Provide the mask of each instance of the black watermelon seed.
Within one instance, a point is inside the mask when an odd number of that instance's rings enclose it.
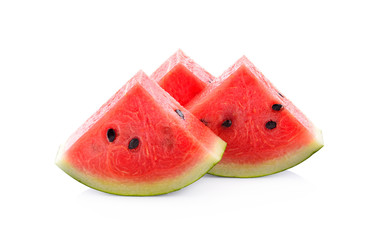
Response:
[[[227,128],[231,126],[232,125],[232,121],[228,119],[226,120],[222,123],[222,126],[227,127]]]
[[[139,145],[139,139],[137,138],[133,138],[129,143],[129,144],[128,148],[131,149],[136,149]]]
[[[107,137],[109,142],[113,142],[114,141],[116,137],[116,133],[115,130],[110,128],[110,129],[107,130]]]
[[[208,122],[206,120],[202,119],[199,120],[203,123],[204,123],[205,126],[207,126]]]
[[[181,110],[177,109],[175,111],[182,119],[186,119],[184,117],[184,115]]]
[[[283,98],[285,97],[279,92],[278,91],[278,95],[282,97]]]
[[[280,104],[273,104],[272,107],[273,110],[276,111],[280,111],[281,110],[283,106]]]
[[[275,122],[271,120],[269,121],[265,124],[265,127],[268,129],[272,129],[276,128],[276,124],[277,126],[276,122]]]

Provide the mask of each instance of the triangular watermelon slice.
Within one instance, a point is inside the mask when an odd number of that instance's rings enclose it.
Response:
[[[204,89],[214,78],[211,74],[206,71],[200,66],[187,56],[180,50],[179,50],[174,54],[157,69],[150,77],[150,78],[154,80],[166,91],[174,98],[184,107],[190,100]]]
[[[309,157],[323,146],[322,134],[305,116],[264,77],[246,57],[243,57],[212,83],[185,107],[228,144],[222,160],[208,173],[216,175],[234,177],[254,177],[267,175],[282,171],[298,164]]]
[[[147,77],[143,72],[139,72],[129,81],[106,103],[77,130],[61,148],[57,157],[57,165],[72,177],[88,186],[105,192],[122,195],[153,195],[162,194],[177,190],[188,185],[201,177],[221,159],[226,143],[219,138],[154,82]]]

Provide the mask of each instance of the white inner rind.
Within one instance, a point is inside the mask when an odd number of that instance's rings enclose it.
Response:
[[[62,170],[75,179],[84,184],[92,188],[105,192],[120,195],[135,195],[140,196],[165,194],[182,188],[196,181],[211,169],[216,163],[220,161],[224,152],[226,147],[226,143],[218,138],[212,149],[207,155],[197,162],[195,166],[185,171],[174,177],[152,182],[136,182],[128,180],[124,182],[113,179],[103,179],[88,173],[80,171],[72,166],[63,154],[62,149],[59,150],[57,157],[56,163]]]
[[[215,175],[229,177],[258,177],[268,175],[282,171],[290,168],[302,162],[308,158],[324,146],[322,134],[320,130],[315,128],[314,131],[314,139],[307,145],[293,152],[287,154],[279,158],[271,159],[263,162],[259,162],[255,164],[240,164],[234,163],[218,164],[211,169],[208,173]]]

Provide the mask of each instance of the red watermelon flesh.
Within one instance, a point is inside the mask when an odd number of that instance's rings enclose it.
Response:
[[[207,86],[214,78],[213,76],[206,71],[191,59],[187,56],[180,50],[179,50],[173,55],[158,68],[150,77],[154,80],[166,91],[174,98],[183,106],[184,106]]]
[[[307,119],[303,113],[278,91],[246,57],[243,57],[211,84],[185,107],[228,144],[222,160],[208,173],[221,176],[240,177],[248,177],[263,176],[282,171],[298,164],[320,149],[323,145],[321,132]]]
[[[139,72],[75,132],[61,149],[57,158],[57,164],[69,175],[88,186],[106,192],[122,195],[154,195],[166,193],[179,189],[195,181],[203,175],[220,160],[225,148],[225,143],[171,97],[154,82],[147,77],[143,72]]]

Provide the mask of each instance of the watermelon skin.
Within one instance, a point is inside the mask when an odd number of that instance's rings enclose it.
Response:
[[[57,165],[70,176],[90,187],[105,192],[121,195],[136,195],[140,196],[165,194],[182,188],[197,180],[208,171],[220,160],[227,144],[204,126],[190,113],[179,104],[167,93],[140,71],[76,131],[61,148],[57,156]],[[109,140],[106,134],[110,129],[114,129],[116,136],[113,141]],[[135,148],[130,148],[133,139],[140,139]],[[177,108],[183,114],[183,118],[176,113]]]
[[[209,174],[225,177],[249,178],[254,177],[260,177],[269,175],[281,172],[291,168],[301,163],[309,158],[323,147],[323,141],[322,134],[320,130],[314,129],[316,130],[315,135],[316,139],[307,146],[305,146],[297,151],[291,152],[284,156],[279,158],[269,160],[260,164],[218,164],[213,168],[209,172]]]
[[[192,99],[204,89],[214,78],[213,76],[196,63],[183,52],[179,50],[174,54],[161,65],[161,66],[149,77],[155,81],[167,92],[183,106],[184,106]]]
[[[56,164],[66,173],[81,183],[96,190],[111,194],[126,196],[149,196],[166,194],[172,192],[177,191],[193,183],[198,180],[210,170],[221,158],[227,144],[220,140],[213,148],[213,149],[220,157],[213,156],[216,154],[209,154],[202,158],[202,162],[194,167],[194,170],[174,177],[175,178],[166,178],[160,181],[152,182],[124,181],[116,181],[113,179],[104,179],[85,172],[78,169],[72,165],[65,155],[63,155],[63,147],[61,146],[58,153]]]
[[[185,107],[228,144],[222,160],[210,170],[210,174],[229,177],[256,177],[268,175],[288,169],[302,162],[323,147],[323,139],[321,131],[291,102],[280,93],[246,57],[242,57]],[[224,122],[231,119],[231,126],[225,127]],[[269,122],[274,122],[276,126],[266,127]],[[275,110],[273,105],[282,107]]]

